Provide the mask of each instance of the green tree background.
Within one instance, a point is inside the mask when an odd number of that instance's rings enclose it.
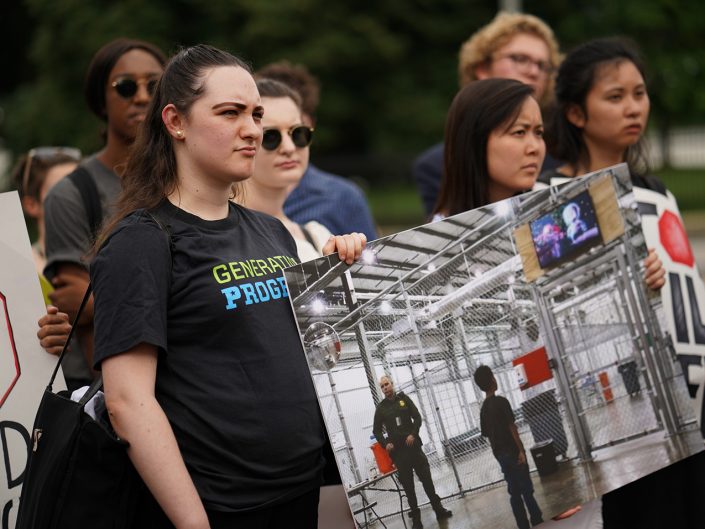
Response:
[[[363,175],[372,187],[409,180],[409,167],[414,155],[442,138],[446,110],[457,89],[457,55],[460,44],[495,15],[498,2],[483,0],[382,0],[363,8],[359,2],[314,0],[151,0],[28,0],[2,3],[0,29],[4,53],[0,59],[0,139],[13,155],[36,145],[75,144],[88,154],[101,146],[100,122],[89,113],[82,99],[82,80],[91,56],[104,43],[120,35],[152,41],[167,52],[199,42],[208,42],[243,56],[256,67],[284,58],[307,65],[323,84],[314,157],[319,164],[344,175]],[[524,0],[524,11],[538,15],[553,27],[564,51],[591,37],[620,34],[630,36],[639,43],[649,66],[653,109],[652,125],[664,127],[705,121],[705,74],[705,2],[694,0]]]

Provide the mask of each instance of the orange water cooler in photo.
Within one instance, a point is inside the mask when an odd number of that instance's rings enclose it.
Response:
[[[383,447],[372,437],[371,441],[374,441],[370,446],[373,452],[376,463],[379,470],[380,474],[386,474],[393,471],[395,467],[389,454],[385,448]]]
[[[606,403],[609,403],[613,401],[613,393],[610,385],[609,378],[607,372],[604,371],[599,373],[598,377],[600,384],[602,388],[603,397]]]

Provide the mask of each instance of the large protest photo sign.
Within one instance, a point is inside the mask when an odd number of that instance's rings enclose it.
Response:
[[[0,383],[0,443],[2,447],[2,470],[0,480],[0,500],[2,504],[1,529],[14,528],[21,490],[29,454],[32,447],[32,426],[42,393],[56,364],[56,358],[49,355],[42,349],[37,338],[37,320],[46,313],[41,288],[32,257],[30,243],[19,199],[17,192],[0,193],[0,255],[2,259],[0,266]],[[63,384],[63,376],[57,378],[57,386]]]
[[[409,494],[413,485],[424,526],[498,528],[515,523],[503,474],[480,422],[480,413],[485,396],[472,377],[480,364],[491,368],[498,387],[497,394],[507,399],[526,454],[536,501],[546,520],[702,450],[703,445],[687,384],[690,374],[675,351],[664,318],[660,294],[648,290],[643,280],[647,244],[641,228],[640,208],[624,164],[546,189],[539,190],[374,241],[365,249],[361,260],[348,267],[333,255],[288,268],[284,272],[307,359],[350,506],[358,525],[378,523],[390,528],[408,527]],[[393,450],[384,449],[404,417],[379,418],[390,390],[400,407],[419,417],[411,440],[430,464],[430,478],[408,480]],[[439,501],[454,513],[451,519],[436,521]]]
[[[667,279],[661,291],[662,309],[656,313],[661,319],[662,327],[681,364],[695,414],[705,438],[705,404],[703,397],[705,390],[705,286],[694,255],[677,202],[670,190],[664,193],[636,186],[634,193],[641,219],[641,225],[648,247],[655,249],[666,271]],[[550,182],[554,185],[562,185],[570,180],[566,178],[553,178]]]

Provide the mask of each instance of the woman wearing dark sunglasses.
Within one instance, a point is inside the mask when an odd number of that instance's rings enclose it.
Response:
[[[295,239],[299,260],[304,261],[321,257],[321,250],[332,235],[327,228],[314,220],[302,225],[297,224],[285,215],[283,207],[287,197],[300,181],[308,165],[309,159],[309,148],[313,135],[313,129],[303,124],[300,96],[281,82],[269,79],[258,79],[257,84],[264,109],[262,121],[263,130],[262,149],[258,152],[253,176],[244,182],[244,193],[239,201],[249,208],[267,213],[277,218],[284,224]]]
[[[113,204],[121,190],[120,168],[126,162],[129,148],[134,141],[150,103],[155,84],[162,72],[166,59],[160,50],[150,43],[136,40],[117,39],[103,46],[94,56],[87,71],[84,89],[85,97],[91,111],[105,123],[105,146],[98,152],[84,160],[73,174],[55,186],[47,196],[45,207],[47,267],[44,272],[56,289],[50,295],[51,302],[74,318],[88,283],[88,274],[85,257],[91,246],[97,225],[112,212]],[[88,304],[76,333],[81,345],[74,344],[64,363],[64,371],[69,387],[79,387],[90,381],[91,373],[88,367],[92,353],[92,304]],[[88,361],[83,360],[81,350]]]
[[[243,182],[244,191],[237,200],[247,207],[273,216],[282,222],[294,239],[299,260],[304,261],[314,259],[323,255],[323,248],[332,236],[331,232],[316,220],[299,225],[284,214],[284,204],[291,191],[298,185],[309,163],[309,147],[313,138],[313,128],[303,124],[302,97],[288,86],[276,80],[261,77],[256,82],[264,111],[262,119],[263,132],[261,149],[257,153],[253,176]],[[345,529],[354,527],[354,522],[350,516],[346,498],[330,446],[325,446],[326,465],[319,509],[319,528],[326,529],[330,528]]]

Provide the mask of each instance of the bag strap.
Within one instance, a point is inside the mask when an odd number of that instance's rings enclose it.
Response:
[[[103,379],[101,374],[94,380],[78,402],[79,406],[83,407],[96,395],[98,391],[102,389],[103,385]]]
[[[92,292],[92,285],[89,283],[72,325],[71,329],[57,361],[57,363],[53,371],[48,385],[47,390],[51,392],[54,381],[75,331],[79,319]],[[170,231],[171,227],[159,213],[153,212],[147,212],[150,216],[166,234],[168,238],[169,250],[172,268],[173,266],[173,253],[174,245]],[[79,402],[83,405],[89,401],[102,387],[102,373],[92,383],[89,388]]]
[[[75,332],[79,318],[80,317],[91,294],[92,288],[90,283],[89,283],[83,298],[73,322],[69,334],[60,354],[56,365],[51,376],[47,389],[48,391],[52,391],[53,384],[58,372],[60,366]]]
[[[79,166],[67,176],[74,184],[80,193],[87,216],[91,234],[93,241],[95,239],[103,219],[103,215],[100,197],[96,184],[91,175],[86,168],[82,166]]]
[[[306,239],[316,251],[320,251],[319,250],[315,241],[314,240],[312,235],[308,229],[303,225],[299,225],[300,228]]]
[[[174,244],[171,231],[171,225],[165,217],[161,211],[152,210],[146,212],[155,222],[166,234],[168,238],[168,242],[171,262],[173,268],[173,262]]]

